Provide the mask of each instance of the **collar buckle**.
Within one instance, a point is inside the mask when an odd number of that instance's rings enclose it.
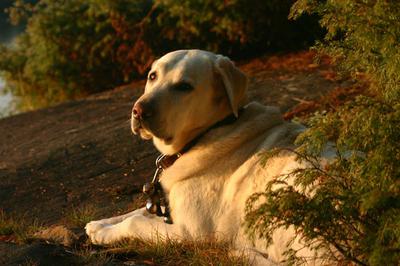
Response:
[[[178,154],[171,156],[160,154],[157,158],[155,163],[156,165],[156,170],[153,177],[152,181],[144,184],[143,187],[143,192],[146,197],[147,195],[146,209],[149,213],[154,214],[158,216],[163,217],[165,223],[171,224],[173,223],[172,219],[170,215],[170,211],[169,207],[168,200],[163,190],[159,180],[159,176],[161,175],[162,171],[166,169],[174,163],[181,155],[179,152]]]

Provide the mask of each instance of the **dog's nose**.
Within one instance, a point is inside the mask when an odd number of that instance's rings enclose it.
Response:
[[[134,106],[132,110],[133,117],[136,119],[140,119],[142,118],[143,110],[142,106],[138,101]]]
[[[140,101],[136,102],[132,110],[132,114],[134,119],[141,120],[146,119],[151,117],[153,112],[153,109],[150,102],[144,101]]]

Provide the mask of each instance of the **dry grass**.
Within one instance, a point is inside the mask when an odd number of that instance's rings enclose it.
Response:
[[[32,221],[29,221],[23,217],[14,217],[10,215],[7,215],[4,211],[0,210],[0,240],[5,241],[10,241],[18,243],[25,243],[32,239],[34,234],[42,229],[42,225],[36,220]]]
[[[75,252],[80,258],[81,265],[97,265],[118,264],[122,263],[125,265],[151,265],[174,266],[184,266],[188,265],[199,266],[211,266],[216,265],[220,266],[229,265],[237,266],[252,265],[245,253],[234,252],[231,245],[226,242],[219,242],[211,240],[187,241],[189,240],[181,241],[159,238],[154,240],[132,239],[122,241],[115,245],[105,248],[87,247]]]
[[[113,265],[117,264],[132,265],[165,265],[169,266],[192,265],[250,265],[248,257],[243,253],[233,251],[232,245],[227,242],[219,242],[214,240],[180,241],[158,237],[152,240],[135,239],[125,240],[106,248],[94,246],[87,243],[83,243],[75,248],[72,252],[76,255],[80,265]],[[33,238],[34,233],[38,232],[42,227],[35,222],[29,224],[23,217],[19,218],[11,217],[0,210],[0,241],[10,241],[18,243],[26,243]],[[94,216],[94,209],[91,207],[74,208],[69,217],[69,221],[76,225],[80,225],[84,224]]]
[[[186,265],[250,265],[249,260],[244,253],[240,253],[234,254],[231,244],[226,242],[219,242],[212,240],[180,241],[168,239],[157,238],[153,240],[134,239],[122,241],[116,245],[107,249],[100,251],[101,252],[122,260],[127,261],[132,260],[147,265],[169,265],[173,266]]]
[[[96,218],[97,210],[94,206],[90,205],[84,205],[86,206],[78,207],[73,207],[66,215],[65,219],[67,224],[72,226],[75,227],[82,228],[89,222],[95,219]]]
[[[101,266],[111,264],[112,266],[113,257],[115,256],[104,253],[98,252],[88,247],[86,247],[81,249],[74,252],[74,254],[78,256],[79,265],[80,265]]]

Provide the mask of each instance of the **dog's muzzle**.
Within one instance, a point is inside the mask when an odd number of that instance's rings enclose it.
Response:
[[[139,134],[139,130],[142,126],[140,125],[142,124],[141,121],[143,117],[143,108],[140,102],[136,102],[133,107],[132,112],[132,120],[131,122],[132,126],[132,130],[135,135]]]
[[[131,119],[131,126],[132,132],[136,135],[138,135],[140,132],[141,127],[142,129],[140,120],[133,117]]]
[[[149,119],[151,116],[151,108],[145,108],[145,106],[140,102],[142,101],[137,101],[134,105],[133,110],[132,108],[131,128],[132,132],[136,135],[140,135],[143,139],[150,139],[153,137],[152,136],[148,130],[142,125],[144,125],[144,121],[145,119]]]
[[[147,140],[152,139],[153,136],[151,132],[144,127],[143,126],[141,120],[140,120],[133,117],[131,119],[131,128],[132,132],[136,135],[140,135],[141,138]]]

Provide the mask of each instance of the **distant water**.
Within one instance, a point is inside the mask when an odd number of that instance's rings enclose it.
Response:
[[[10,24],[8,18],[8,14],[4,12],[8,7],[12,6],[15,0],[0,0],[0,43],[7,45],[12,45],[13,41],[17,35],[21,33],[25,29],[25,25],[14,26]],[[2,117],[9,113],[11,108],[11,103],[14,97],[10,93],[4,94],[4,80],[0,78],[0,117]],[[24,2],[34,4],[39,0],[25,0]]]
[[[11,105],[13,98],[12,94],[10,93],[5,93],[4,88],[5,84],[4,80],[3,80],[0,75],[0,118],[5,116],[10,113],[11,109]]]
[[[9,93],[4,94],[3,87],[4,89],[4,82],[0,77],[0,117],[4,116],[6,114],[10,111],[12,99],[12,95]]]
[[[11,6],[13,1],[9,0],[0,0],[0,43],[7,46],[11,45],[16,36],[23,31],[24,27],[23,25],[18,26],[14,26],[10,24],[8,20],[8,15],[4,11],[6,8]],[[0,118],[6,115],[10,112],[11,108],[11,104],[13,97],[10,93],[4,93],[4,80],[2,80],[0,75]]]

